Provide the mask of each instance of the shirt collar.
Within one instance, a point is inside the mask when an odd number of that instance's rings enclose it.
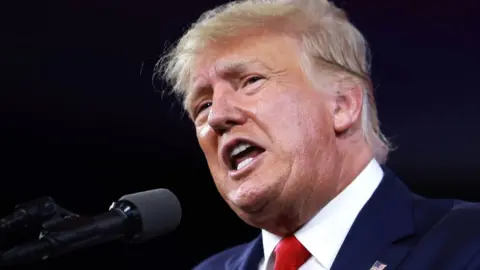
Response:
[[[363,207],[373,194],[383,178],[383,172],[380,166],[376,160],[372,159],[360,174],[356,177],[352,183],[318,212],[308,223],[295,233],[296,237],[322,266],[327,269],[330,269],[355,219]],[[262,229],[262,237],[265,263],[269,261],[274,249],[282,238]]]

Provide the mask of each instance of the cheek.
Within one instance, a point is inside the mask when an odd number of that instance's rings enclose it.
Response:
[[[206,124],[196,128],[197,139],[200,147],[202,150],[207,160],[210,170],[218,166],[217,143],[216,139],[213,136],[211,128]]]
[[[264,121],[269,130],[267,131],[273,139],[273,143],[280,146],[286,151],[306,151],[310,148],[321,144],[321,142],[328,138],[329,130],[329,120],[325,109],[322,109],[324,105],[320,102],[315,102],[318,98],[308,96],[296,95],[291,95],[281,94],[275,100],[275,102],[270,102],[261,107],[263,112],[266,116]],[[303,90],[294,90],[293,92]]]
[[[200,140],[206,137],[211,129],[211,127],[209,125],[205,124],[202,125],[196,128],[197,136],[198,140]]]
[[[224,179],[226,176],[226,171],[222,164],[218,158],[217,149],[210,144],[206,143],[200,143],[200,146],[203,152],[206,159],[208,168],[212,177],[214,181],[217,186],[219,185],[219,180]]]

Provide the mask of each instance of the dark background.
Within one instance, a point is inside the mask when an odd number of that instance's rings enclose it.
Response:
[[[195,264],[215,252],[255,237],[258,231],[247,226],[231,212],[216,190],[196,141],[193,127],[162,83],[152,83],[152,70],[165,45],[172,44],[203,11],[225,1],[106,0],[102,1],[11,1],[0,4],[0,173],[1,185],[0,192],[2,217],[9,214],[15,205],[45,195],[51,196],[61,205],[82,215],[94,215],[107,211],[110,203],[125,194],[155,188],[169,188],[179,197],[183,208],[183,220],[179,228],[173,233],[145,244],[131,245],[113,242],[29,266],[33,269],[59,267],[90,267],[108,265],[113,268],[191,269]],[[387,163],[413,190],[423,195],[480,201],[479,125],[480,27],[478,1],[392,0],[353,0],[339,2],[370,42],[373,54],[373,75],[380,118],[384,132],[398,146]]]

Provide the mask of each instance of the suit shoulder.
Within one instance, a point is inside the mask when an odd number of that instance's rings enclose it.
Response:
[[[457,225],[457,222],[467,222],[472,225],[467,226],[466,224],[461,224],[462,228],[469,227],[473,229],[478,232],[480,232],[480,203],[475,203],[469,202],[459,201],[454,204],[451,211],[446,215],[444,222],[449,219],[454,220]]]
[[[451,249],[454,247],[457,252],[468,248],[471,251],[477,251],[480,246],[480,203],[476,203],[460,201],[455,201],[450,210],[440,219],[436,222],[426,234],[425,238],[435,242],[441,241],[446,248]]]
[[[414,194],[414,217],[418,232],[422,234],[429,231],[440,224],[449,223],[448,220],[466,220],[472,219],[480,221],[480,203],[466,202],[466,201],[447,199],[437,199],[427,198]],[[457,222],[453,222],[450,226],[455,224]]]
[[[456,201],[452,210],[453,211],[461,212],[461,214],[474,215],[478,215],[480,212],[480,203],[469,202],[463,201]]]
[[[225,269],[229,269],[231,264],[232,264],[234,259],[239,257],[245,250],[249,244],[248,242],[244,244],[238,245],[225,250],[211,256],[203,261],[193,268],[195,270],[200,270]]]
[[[480,248],[479,248],[476,253],[468,264],[468,268],[467,266],[466,270],[476,270],[480,269]]]
[[[430,206],[421,206],[434,210],[436,217],[423,219],[431,223],[427,226],[422,226],[423,231],[417,231],[415,238],[410,238],[414,243],[408,257],[403,263],[403,269],[462,269],[471,270],[480,268],[480,204],[460,201],[436,200],[429,200],[424,202]],[[422,214],[431,215],[432,211],[423,210]],[[442,211],[438,210],[443,207]]]

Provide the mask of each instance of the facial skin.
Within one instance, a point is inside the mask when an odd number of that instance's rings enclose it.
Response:
[[[371,154],[363,142],[359,129],[362,96],[360,88],[350,84],[346,87],[331,76],[319,74],[314,87],[301,68],[298,43],[292,38],[275,34],[265,35],[258,34],[234,39],[209,46],[198,62],[194,71],[193,88],[187,97],[189,113],[195,124],[199,143],[204,153],[217,188],[224,199],[240,218],[250,225],[281,235],[293,233],[350,183],[356,175],[371,158]],[[222,150],[226,143],[239,138],[249,140],[266,150],[240,173],[233,173],[222,157]]]

